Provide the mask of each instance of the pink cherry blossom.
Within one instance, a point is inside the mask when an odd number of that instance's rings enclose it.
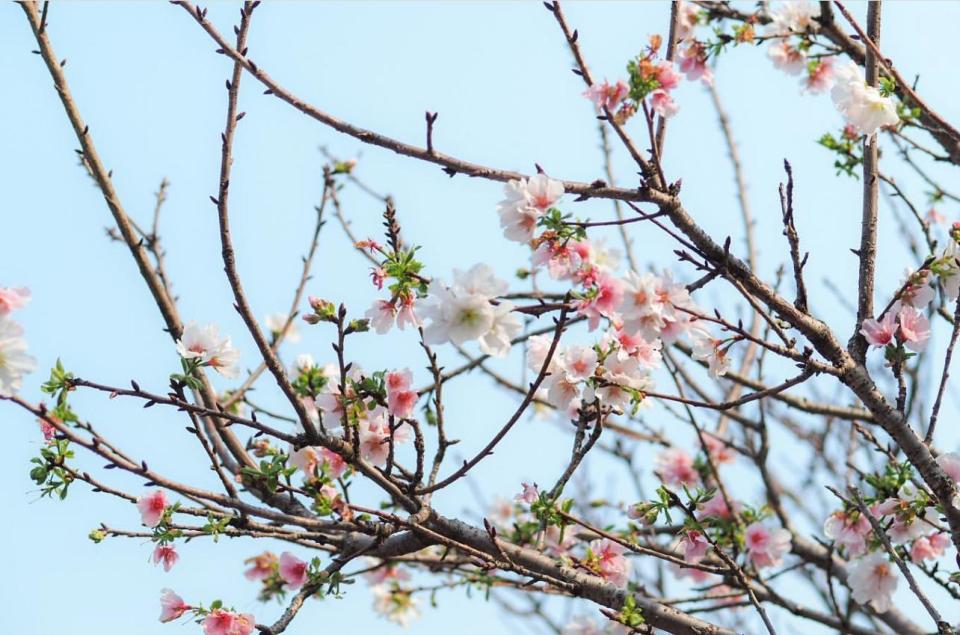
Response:
[[[896,589],[898,580],[893,566],[882,551],[878,551],[853,561],[849,568],[849,573],[847,581],[851,589],[853,599],[863,605],[869,604],[879,613],[885,612],[890,608],[892,595]]]
[[[677,448],[671,448],[659,453],[656,458],[656,472],[665,483],[672,486],[689,485],[696,485],[700,480],[699,473],[695,470],[693,457],[684,450]]]
[[[307,479],[315,478],[320,462],[318,448],[309,446],[294,451],[291,445],[291,449],[288,460],[289,464],[301,470]]]
[[[391,415],[400,418],[408,418],[412,416],[414,406],[418,397],[416,391],[410,390],[413,375],[409,369],[387,373],[385,380],[388,399],[388,409]]]
[[[325,472],[330,478],[336,479],[343,475],[349,465],[342,456],[333,451],[326,448],[321,448],[319,452],[321,462]]]
[[[840,510],[831,514],[824,523],[824,534],[838,545],[846,547],[849,555],[855,557],[863,554],[866,550],[866,539],[872,530],[870,523],[865,515],[856,511],[848,512]]]
[[[307,563],[297,558],[289,552],[283,552],[280,557],[279,562],[279,574],[290,589],[298,589],[308,580],[308,567]]]
[[[951,541],[948,535],[943,533],[936,533],[926,537],[921,537],[915,540],[910,551],[910,557],[913,562],[918,563],[925,560],[935,560],[941,557],[950,545]]]
[[[563,372],[559,372],[548,377],[545,383],[547,401],[553,406],[571,418],[575,418],[582,404],[581,381]]]
[[[734,510],[739,512],[741,506],[737,501],[732,501],[733,511],[728,505],[725,498],[721,495],[717,494],[705,502],[700,503],[699,510],[702,517],[732,518]]]
[[[623,300],[624,288],[622,283],[619,279],[607,274],[600,274],[595,281],[596,293],[591,297],[585,298],[578,303],[578,310],[587,317],[590,330],[596,329],[602,317],[610,319],[615,317],[617,309]]]
[[[621,544],[605,538],[590,543],[590,549],[594,557],[601,576],[614,585],[622,587],[626,585],[631,571],[631,564],[624,554],[625,549]]]
[[[539,500],[540,494],[536,484],[529,484],[524,482],[522,484],[522,492],[515,497],[515,501],[525,503],[529,505]]]
[[[904,306],[899,312],[900,331],[906,347],[913,351],[918,352],[922,351],[925,347],[931,333],[928,319],[921,313],[910,307]]]
[[[25,288],[18,288],[0,287],[0,317],[5,315],[14,310],[22,308],[29,302],[31,295],[30,291]]]
[[[162,564],[165,571],[169,572],[179,559],[179,556],[173,544],[158,544],[155,548],[152,555],[152,560],[154,564]]]
[[[271,552],[267,551],[259,555],[245,560],[244,563],[251,565],[244,573],[244,577],[249,580],[262,580],[271,576],[276,570],[279,564],[277,556]]]
[[[698,563],[703,560],[710,545],[703,533],[697,530],[689,530],[683,533],[678,545],[683,554],[684,560],[689,563],[694,564]]]
[[[709,454],[713,462],[717,465],[731,463],[735,461],[736,457],[735,451],[728,446],[722,439],[709,433],[704,433],[704,443]]]
[[[593,375],[598,365],[598,357],[596,352],[593,348],[584,346],[571,346],[564,351],[560,360],[560,364],[568,378],[572,381],[582,381],[587,379]]]
[[[369,415],[369,419],[360,422],[358,426],[361,452],[364,459],[378,466],[385,465],[390,453],[390,440],[392,436],[394,447],[403,443],[409,439],[411,429],[409,424],[402,424],[393,431],[392,435],[389,423],[386,417],[386,413],[383,409],[379,408]]]
[[[705,85],[711,85],[713,82],[712,72],[707,65],[707,59],[706,52],[703,46],[697,42],[693,42],[680,52],[680,69],[685,75],[687,80],[694,81],[698,79]]]
[[[141,516],[141,523],[149,527],[156,527],[160,522],[168,503],[165,494],[162,490],[153,490],[144,494],[138,499],[136,504]]]
[[[809,68],[807,76],[804,80],[803,85],[806,90],[815,94],[823,92],[830,89],[834,82],[833,65],[830,58],[821,58],[818,62]]]
[[[245,614],[241,615],[224,609],[214,609],[208,613],[202,624],[205,635],[251,635],[255,626],[255,621],[252,615]]]
[[[595,103],[598,109],[605,109],[613,113],[619,104],[629,94],[629,88],[625,82],[621,80],[612,85],[606,80],[600,84],[595,83],[586,90],[583,95]]]
[[[679,86],[680,78],[674,69],[672,63],[664,61],[660,63],[654,70],[655,77],[663,90],[669,91]]]
[[[408,327],[415,329],[420,328],[423,324],[415,310],[415,298],[411,295],[401,295],[398,299],[400,304],[396,319],[396,324],[400,330],[404,330]]]
[[[394,564],[384,562],[380,565],[364,574],[364,577],[370,585],[375,585],[393,581],[402,582],[410,579],[410,574],[405,570]],[[379,561],[373,558],[368,558],[372,565],[376,565]]]
[[[163,623],[169,622],[178,619],[186,612],[193,608],[185,603],[182,598],[173,591],[169,589],[163,589],[160,596],[161,608],[161,614],[158,620]]]
[[[395,322],[397,314],[397,310],[394,304],[385,300],[376,300],[372,306],[365,312],[364,317],[370,321],[370,326],[379,334],[387,334],[393,326]]]
[[[891,308],[879,321],[871,318],[863,321],[860,332],[871,346],[878,347],[883,347],[889,344],[893,341],[897,329],[896,318],[896,312]]]
[[[777,69],[781,70],[791,75],[798,75],[804,71],[806,67],[806,58],[804,52],[791,45],[786,39],[771,44],[767,50],[767,55]]]
[[[698,360],[707,362],[710,375],[716,378],[725,375],[730,366],[730,359],[728,353],[728,348],[724,347],[724,341],[713,337],[705,332],[698,330],[694,332],[693,358]]]
[[[776,566],[781,564],[783,555],[789,551],[791,544],[791,536],[788,530],[780,528],[770,529],[758,522],[754,522],[745,529],[744,540],[748,558],[757,568]]]
[[[371,279],[374,285],[378,290],[382,290],[384,282],[387,276],[387,272],[381,267],[377,266],[378,267],[371,267],[371,274],[370,272]]]
[[[679,107],[666,90],[662,89],[657,89],[651,92],[651,106],[656,113],[665,118],[669,118],[673,116],[679,111]]]

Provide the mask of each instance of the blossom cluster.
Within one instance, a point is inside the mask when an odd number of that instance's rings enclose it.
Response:
[[[36,360],[27,353],[27,343],[23,336],[24,332],[22,327],[10,318],[11,312],[25,306],[30,299],[30,292],[24,288],[16,288],[0,287],[0,396],[12,396],[22,387],[22,377],[36,369]]]
[[[545,269],[552,279],[573,283],[576,311],[588,319],[590,330],[598,328],[603,320],[609,325],[599,343],[592,347],[570,347],[556,350],[547,369],[550,374],[545,384],[548,401],[560,410],[574,414],[584,400],[591,401],[596,398],[620,409],[649,384],[649,373],[659,366],[661,346],[687,336],[693,340],[695,357],[708,363],[712,375],[722,376],[729,366],[728,349],[732,341],[712,338],[697,317],[698,311],[685,286],[674,282],[668,272],[664,275],[628,273],[621,279],[614,274],[618,259],[616,252],[606,250],[601,243],[589,241],[581,227],[569,221],[557,207],[564,193],[563,184],[541,173],[526,179],[511,180],[505,186],[505,197],[498,207],[500,223],[507,238],[531,246],[533,267]],[[534,336],[529,341],[528,363],[533,370],[539,371],[550,347],[550,337]]]
[[[164,589],[161,594],[161,613],[159,620],[165,623],[178,619],[188,613],[193,613],[202,624],[204,635],[249,635],[255,631],[255,620],[253,616],[226,609],[217,602],[208,610],[201,607],[188,605],[180,596],[170,589]]]
[[[807,0],[789,0],[770,5],[770,21],[765,34],[770,43],[766,52],[775,67],[791,75],[801,75],[803,89],[811,93],[820,93],[830,90],[832,100],[848,126],[856,134],[871,135],[881,128],[898,125],[900,118],[896,104],[887,91],[867,85],[862,68],[851,61],[837,62],[835,55],[814,53],[815,35],[819,27],[820,4]]]
[[[195,322],[190,322],[186,326],[176,344],[177,350],[186,365],[185,370],[189,373],[189,368],[210,367],[226,378],[236,378],[240,375],[238,365],[240,353],[232,344],[229,337],[221,337],[217,326],[212,324],[200,325]]]
[[[894,547],[917,566],[940,559],[952,544],[949,535],[934,521],[938,516],[935,505],[927,493],[914,484],[912,469],[906,464],[888,466],[884,474],[871,476],[868,480],[876,489],[876,494],[861,507],[848,504],[828,515],[823,528],[824,534],[852,560],[848,580],[854,599],[864,605],[869,604],[878,612],[884,612],[892,606],[892,597],[897,588],[899,575],[895,564],[889,559],[882,541],[875,535],[872,521],[863,513],[864,508]],[[938,457],[937,462],[947,475],[960,484],[960,454],[946,453]]]

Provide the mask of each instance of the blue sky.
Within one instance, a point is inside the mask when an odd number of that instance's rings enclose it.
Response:
[[[558,178],[591,181],[602,174],[595,122],[558,27],[539,2],[465,3],[342,2],[338,3],[265,3],[254,16],[249,42],[251,58],[296,94],[337,116],[410,142],[422,143],[424,110],[439,112],[434,145],[444,152],[483,164],[530,172],[535,161]],[[56,3],[51,9],[49,31],[78,103],[129,214],[148,220],[161,177],[172,181],[160,228],[183,318],[218,322],[254,365],[254,348],[235,312],[219,258],[214,208],[207,199],[216,189],[229,63],[182,9],[159,3]],[[158,390],[177,367],[176,353],[126,249],[104,237],[111,218],[97,190],[76,162],[73,136],[19,6],[0,5],[0,82],[9,89],[0,103],[0,210],[6,239],[0,249],[0,284],[31,287],[35,300],[19,315],[42,370],[59,358],[79,376],[123,386],[131,377]],[[320,145],[343,157],[361,156],[357,175],[396,199],[406,239],[423,245],[422,256],[433,276],[486,261],[507,279],[526,260],[522,247],[501,240],[495,209],[501,190],[499,184],[445,175],[439,169],[356,143],[306,118],[244,78],[231,198],[234,237],[241,274],[257,315],[287,310],[322,185]],[[283,608],[256,604],[256,588],[242,579],[242,559],[258,553],[262,545],[226,540],[215,547],[197,542],[181,547],[182,562],[169,574],[147,564],[150,545],[133,539],[92,545],[85,535],[101,521],[117,527],[137,527],[135,509],[77,488],[65,503],[41,501],[27,476],[29,458],[39,451],[39,436],[33,421],[7,406],[1,410],[8,450],[0,466],[0,506],[8,516],[0,526],[8,574],[0,578],[7,630],[32,635],[55,633],[68,624],[71,633],[193,633],[195,627],[157,623],[159,589],[170,586],[189,600],[219,597],[270,622]],[[821,283],[826,278],[855,298],[854,248],[859,226],[859,182],[834,176],[831,158],[814,140],[841,123],[828,98],[800,95],[795,79],[776,72],[760,50],[743,48],[724,56],[715,74],[740,145],[756,219],[763,276],[772,277],[784,254],[777,190],[784,156],[794,165],[800,238],[813,253],[808,268],[813,308],[847,335],[852,320]],[[664,162],[670,179],[682,177],[684,203],[700,222],[742,252],[742,231],[731,172],[708,95],[697,84],[684,84],[676,93],[682,111],[670,124]],[[960,14],[957,3],[886,3],[884,49],[907,75],[922,71],[920,90],[948,119],[958,120],[951,39]],[[213,485],[210,474],[195,466],[202,456],[176,414],[79,393],[75,408],[132,453],[173,476]],[[566,10],[596,76],[615,79],[652,32],[665,32],[667,3],[571,2]],[[553,482],[568,452],[568,436],[546,422],[526,421],[476,471],[475,484],[488,493],[513,496],[521,479]],[[345,303],[354,314],[361,314],[377,295],[366,279],[366,268],[332,218],[323,233],[310,293]],[[507,418],[516,401],[477,377],[448,391],[448,414],[466,455]],[[440,609],[426,610],[414,633],[446,633],[454,619],[461,633],[526,631],[459,591],[439,596]],[[399,630],[364,610],[371,600],[362,587],[338,602],[311,603],[289,633],[315,632],[317,627]],[[356,337],[354,358],[367,369],[409,364],[425,380],[415,339]],[[889,297],[910,260],[884,207],[878,297]],[[359,192],[347,191],[343,203],[359,235],[379,232],[381,206]],[[645,226],[633,232],[639,263],[672,266],[672,245]],[[631,499],[624,473],[601,461],[587,466],[600,495]],[[461,485],[435,499],[442,512],[479,515],[484,507],[470,487]],[[283,353],[288,361],[304,350],[323,360],[329,357],[329,333],[317,326]],[[240,5],[214,2],[208,16],[227,34]],[[567,206],[583,217],[610,218],[609,204],[595,201]],[[23,394],[37,400],[45,370],[28,378]],[[636,172],[619,151],[615,170],[623,183]],[[712,290],[698,301],[726,306],[733,298]],[[901,182],[920,201],[921,185],[901,170]],[[650,422],[669,429],[677,423],[654,412]],[[440,352],[448,367],[458,362],[449,346]],[[266,385],[257,399],[280,404]],[[782,461],[793,462],[787,447],[774,449]],[[944,422],[953,420],[956,405],[949,402]],[[944,446],[958,442],[945,429]],[[513,373],[516,359],[498,366]],[[119,474],[118,484],[139,487]]]

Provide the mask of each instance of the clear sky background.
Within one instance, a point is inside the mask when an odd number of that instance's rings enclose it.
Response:
[[[249,42],[251,58],[300,97],[352,122],[417,144],[424,141],[423,111],[439,111],[434,144],[444,152],[483,164],[531,172],[535,161],[559,178],[589,181],[602,175],[595,121],[559,30],[540,2],[460,3],[268,3],[254,15]],[[18,315],[42,370],[27,379],[23,395],[39,400],[39,385],[58,356],[77,375],[120,386],[135,377],[143,386],[161,390],[178,358],[126,248],[105,238],[111,219],[100,195],[75,160],[77,144],[19,6],[7,2],[0,7],[0,285],[31,287],[35,300]],[[172,183],[160,226],[183,318],[218,322],[241,348],[245,365],[255,365],[254,346],[235,313],[220,261],[215,212],[207,197],[216,192],[229,63],[183,9],[157,3],[55,3],[48,28],[82,113],[128,213],[142,222],[149,219],[160,178]],[[135,508],[76,487],[64,504],[41,500],[28,476],[30,458],[39,452],[40,438],[35,422],[10,406],[0,408],[6,451],[0,466],[0,541],[6,573],[0,577],[4,631],[31,635],[115,633],[194,633],[196,626],[157,623],[159,589],[171,586],[189,601],[220,598],[271,623],[283,607],[256,603],[256,586],[242,579],[242,561],[265,546],[242,541],[194,542],[180,547],[181,561],[170,574],[146,563],[152,548],[146,541],[116,539],[94,546],[85,535],[100,522],[132,529],[139,525]],[[231,192],[233,231],[240,272],[257,315],[287,310],[321,190],[322,144],[343,157],[361,156],[357,176],[396,198],[406,240],[420,244],[430,274],[448,278],[450,269],[487,261],[505,278],[526,262],[523,247],[501,240],[495,208],[502,186],[461,176],[449,179],[440,169],[359,144],[303,116],[244,77]],[[827,95],[801,95],[796,79],[775,71],[762,50],[743,47],[723,56],[715,75],[741,149],[754,209],[763,276],[771,277],[785,256],[777,191],[785,156],[795,169],[797,222],[805,249],[811,250],[812,307],[845,337],[852,331],[852,318],[822,284],[828,278],[850,298],[855,298],[860,182],[834,175],[831,158],[814,140],[842,124]],[[708,95],[698,84],[684,84],[676,93],[682,111],[670,124],[664,161],[669,179],[683,178],[683,200],[699,222],[743,253],[742,229],[730,167]],[[920,92],[946,117],[957,122],[955,51],[960,8],[956,3],[885,3],[883,49],[908,76],[921,72]],[[133,454],[170,475],[214,486],[209,472],[195,468],[202,455],[178,414],[80,393],[75,408]],[[527,421],[475,473],[484,501],[466,484],[436,497],[442,512],[479,517],[492,495],[513,496],[522,479],[553,483],[568,454],[569,436],[547,421]],[[580,2],[566,7],[596,77],[621,78],[626,61],[668,25],[668,3]],[[361,260],[332,218],[323,234],[309,293],[344,302],[357,316],[377,297]],[[470,454],[508,417],[515,400],[478,377],[448,391],[448,420]],[[501,618],[495,605],[466,597],[460,590],[439,595],[440,609],[426,610],[414,633],[526,632],[523,625]],[[371,600],[362,583],[337,602],[311,602],[288,632],[297,635],[344,628],[391,633],[400,631],[366,610]],[[420,383],[427,379],[414,337],[356,337],[351,353],[366,369],[410,365]],[[916,264],[901,246],[889,207],[883,206],[877,301],[895,291],[902,268]],[[672,266],[671,245],[651,227],[632,226],[639,263]],[[380,204],[355,191],[347,191],[343,203],[359,235],[379,233]],[[624,501],[635,496],[623,471],[596,460],[587,467],[601,495]],[[329,360],[329,332],[317,326],[283,354],[289,362],[301,351]],[[208,16],[227,34],[238,16],[239,3],[213,3]],[[954,450],[956,403],[950,398],[943,419],[941,446]],[[612,217],[608,202],[568,203],[566,208],[596,219]],[[617,149],[617,177],[630,184],[636,170]],[[775,464],[801,467],[786,444],[774,448]],[[697,298],[705,307],[734,301],[719,288]],[[899,169],[904,188],[922,202],[922,185]],[[648,420],[671,433],[679,424],[655,410]],[[652,455],[640,454],[636,462],[650,483]],[[439,352],[448,367],[458,363],[456,352],[445,346]],[[266,387],[256,396],[270,406],[281,403]],[[135,491],[140,486],[122,475],[104,473]],[[515,373],[518,359],[497,366]],[[948,605],[944,613],[955,622],[960,613]],[[939,210],[954,220],[954,205]]]

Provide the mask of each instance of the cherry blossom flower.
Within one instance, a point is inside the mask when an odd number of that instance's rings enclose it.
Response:
[[[408,326],[413,329],[418,329],[423,325],[415,309],[415,298],[410,294],[405,294],[398,297],[399,305],[399,309],[396,316],[396,324],[400,330],[405,330]]]
[[[710,433],[703,433],[704,443],[712,461],[718,465],[732,463],[736,460],[736,453],[724,440]]]
[[[654,70],[654,75],[661,88],[666,91],[672,90],[678,86],[680,82],[680,78],[674,69],[672,62],[664,61],[657,65]]]
[[[240,614],[220,608],[212,610],[208,613],[202,624],[204,631],[204,635],[250,635],[253,631],[255,627],[255,620],[253,616],[248,614]]]
[[[694,466],[694,459],[684,450],[677,448],[670,448],[659,453],[656,458],[656,472],[665,484],[674,486],[687,485],[696,485],[700,480],[700,476]]]
[[[829,57],[818,60],[815,64],[812,63],[807,66],[807,75],[803,82],[804,89],[811,93],[817,94],[824,92],[832,87],[834,81],[833,68],[833,64]]]
[[[791,542],[790,532],[782,528],[770,529],[758,522],[754,522],[745,529],[744,540],[748,559],[758,568],[777,566],[781,564],[783,555],[790,550]]]
[[[335,480],[344,474],[348,466],[347,462],[342,456],[335,452],[326,448],[320,448],[319,453],[320,457],[320,461],[326,475]]]
[[[678,547],[683,553],[684,560],[688,563],[695,564],[701,562],[706,555],[707,551],[710,546],[709,542],[702,532],[695,530],[688,530],[681,536]]]
[[[378,466],[383,466],[389,457],[391,432],[389,423],[386,417],[386,412],[381,408],[377,408],[374,412],[369,414],[367,420],[360,421],[358,425],[361,453],[364,459]],[[392,434],[394,447],[409,440],[410,430],[410,425],[404,424],[397,428]]]
[[[364,317],[370,321],[370,326],[379,334],[384,334],[388,333],[395,323],[398,311],[394,304],[385,300],[376,300],[372,306],[365,312]]]
[[[417,599],[413,597],[412,593],[394,585],[383,584],[371,587],[374,597],[374,610],[388,620],[402,627],[407,627],[420,616]]]
[[[584,346],[572,346],[565,349],[559,361],[561,367],[564,371],[568,378],[574,381],[582,381],[591,377],[598,366],[598,359],[597,354],[593,348]]]
[[[673,116],[679,111],[679,107],[667,91],[663,89],[657,89],[651,92],[651,105],[654,111],[662,117],[669,118]]]
[[[185,603],[181,597],[173,591],[169,589],[162,589],[160,598],[161,606],[161,613],[159,619],[160,622],[165,623],[178,619],[186,612],[194,608]]]
[[[40,427],[45,443],[49,445],[55,441],[56,432],[57,432],[56,428],[44,419],[37,419],[38,423]],[[50,418],[53,416],[48,413],[46,417]]]
[[[176,344],[179,355],[188,360],[197,359],[201,365],[213,367],[218,373],[228,378],[235,378],[239,376],[239,351],[232,346],[230,338],[220,338],[217,326],[210,324],[201,326],[191,321],[185,328],[180,338]]]
[[[820,14],[820,8],[818,3],[807,0],[784,0],[771,4],[769,15],[772,21],[767,28],[767,35],[788,35],[792,33],[802,33],[808,30],[815,30],[818,26],[816,19]]]
[[[295,322],[291,320],[289,325],[284,332],[284,327],[287,323],[289,316],[281,313],[273,313],[265,317],[265,324],[272,335],[276,338],[283,332],[286,340],[291,343],[296,343],[300,341],[301,336]]]
[[[252,581],[263,580],[271,576],[277,569],[279,565],[279,561],[276,555],[271,552],[267,551],[259,555],[245,560],[244,563],[251,565],[244,573],[245,578]]]
[[[162,564],[164,571],[169,572],[179,559],[179,555],[176,550],[173,544],[158,544],[155,548],[152,555],[152,562],[155,564]]]
[[[847,512],[840,510],[831,514],[824,523],[824,534],[839,546],[846,547],[848,553],[852,558],[861,555],[866,552],[866,539],[872,529],[869,521],[862,513],[855,511]]]
[[[493,309],[487,297],[472,294],[460,296],[443,287],[441,283],[435,281],[430,284],[430,291],[424,311],[425,317],[433,321],[425,328],[425,341],[431,345],[448,341],[460,345],[469,340],[477,339],[492,328],[494,319]]]
[[[631,569],[631,563],[624,555],[625,548],[617,542],[605,538],[590,543],[590,550],[600,575],[609,582],[617,586],[624,587],[628,581]]]
[[[382,290],[384,282],[387,277],[387,273],[386,270],[379,266],[371,267],[371,272],[370,274],[372,282],[378,290]]]
[[[372,585],[382,584],[386,582],[395,581],[401,582],[410,580],[410,574],[405,570],[396,565],[373,558],[368,557],[366,560],[371,567],[376,567],[364,574],[364,578]]]
[[[907,270],[904,277],[900,299],[903,304],[919,310],[925,308],[936,296],[936,291],[930,284],[931,274],[928,268],[920,271],[915,272]]]
[[[698,360],[708,362],[708,370],[710,375],[715,378],[723,376],[728,372],[730,365],[730,360],[727,349],[723,347],[724,341],[714,338],[706,332],[700,331],[695,331],[693,338],[693,357]]]
[[[863,605],[869,604],[879,613],[885,612],[890,608],[892,595],[897,586],[898,579],[892,564],[888,561],[884,553],[878,551],[853,561],[850,566],[847,581],[851,589],[853,599]]]
[[[6,317],[0,317],[0,396],[13,396],[22,387],[22,377],[36,369],[36,360],[27,354],[27,343],[23,336],[23,328]]]
[[[163,490],[153,490],[147,492],[138,498],[136,505],[141,515],[142,524],[149,527],[155,527],[159,525],[168,504]]]
[[[30,291],[26,288],[18,288],[0,287],[0,319],[12,311],[24,307],[29,301],[31,297]]]
[[[935,533],[928,537],[921,537],[915,540],[910,550],[910,557],[913,562],[917,563],[927,560],[935,560],[941,557],[952,542],[947,534],[939,533]]]
[[[905,346],[911,350],[917,352],[922,351],[926,346],[927,341],[931,334],[929,321],[926,316],[912,308],[906,306],[901,309],[899,314],[900,330]]]
[[[583,315],[587,316],[590,330],[596,329],[602,317],[612,319],[616,316],[616,312],[623,300],[624,288],[620,280],[607,274],[602,274],[597,277],[595,285],[595,292],[592,296],[586,297],[577,304],[578,311]]]
[[[299,588],[308,580],[308,563],[299,559],[289,552],[283,552],[280,557],[279,562],[279,574],[289,588],[294,590]]]
[[[896,125],[899,121],[896,106],[891,98],[882,96],[877,88],[867,85],[861,68],[849,60],[836,68],[836,81],[831,93],[835,106],[849,124],[860,134],[873,135],[880,127]]]
[[[870,318],[863,321],[860,332],[871,346],[878,347],[883,347],[893,342],[897,330],[896,317],[896,312],[892,308],[883,315],[880,321]]]
[[[602,111],[605,107],[611,114],[615,111],[618,105],[626,98],[629,93],[629,87],[623,80],[618,80],[615,84],[611,85],[606,79],[603,83],[594,83],[582,94],[595,103],[596,107]]]
[[[562,197],[564,193],[564,186],[562,182],[551,179],[544,174],[540,173],[531,177],[525,181],[522,178],[519,183],[529,204],[541,211],[545,211],[556,204]]]
[[[767,55],[777,69],[785,72],[791,75],[798,75],[806,70],[806,57],[803,51],[793,46],[786,40],[781,40],[770,45],[767,50]]]
[[[515,500],[529,505],[539,500],[540,494],[536,484],[529,484],[524,482],[522,485],[522,492],[516,496]]]
[[[541,215],[562,197],[564,190],[562,182],[552,180],[542,174],[538,174],[528,179],[511,180],[505,186],[505,199],[498,204],[498,212],[505,237],[511,240],[527,244],[533,238],[537,222]]]
[[[582,403],[581,381],[570,377],[564,372],[559,372],[548,377],[544,383],[547,401],[558,410],[565,413],[571,418],[575,418]]]
[[[718,494],[712,497],[699,505],[699,509],[701,517],[732,518],[735,511],[739,512],[741,505],[736,501],[732,501],[733,511],[728,505],[726,500],[723,496]]]
[[[289,464],[301,470],[308,479],[315,478],[320,462],[319,448],[308,446],[295,450],[292,445],[288,454],[288,460]]]
[[[679,65],[680,69],[685,75],[687,80],[691,81],[700,80],[704,86],[713,84],[713,77],[712,72],[707,65],[707,57],[705,48],[699,42],[693,42],[689,45],[680,51],[680,60]]]
[[[700,20],[700,9],[692,2],[685,0],[678,0],[677,7],[678,16],[677,27],[677,36],[679,42],[684,42],[692,38],[694,31]]]
[[[508,302],[502,302],[494,308],[492,327],[477,340],[482,352],[495,357],[506,357],[509,352],[513,339],[519,335],[522,330],[522,324],[519,318],[512,313],[513,304]]]
[[[625,408],[631,401],[633,396],[629,390],[636,390],[641,391],[648,388],[651,384],[649,377],[645,376],[636,358],[630,357],[623,359],[612,356],[605,361],[601,375],[605,383],[595,389],[595,394],[604,404],[621,408]]]
[[[387,373],[385,379],[388,401],[388,408],[391,415],[400,418],[409,418],[412,414],[414,405],[418,398],[417,391],[411,390],[412,372],[408,369],[404,369]]]

